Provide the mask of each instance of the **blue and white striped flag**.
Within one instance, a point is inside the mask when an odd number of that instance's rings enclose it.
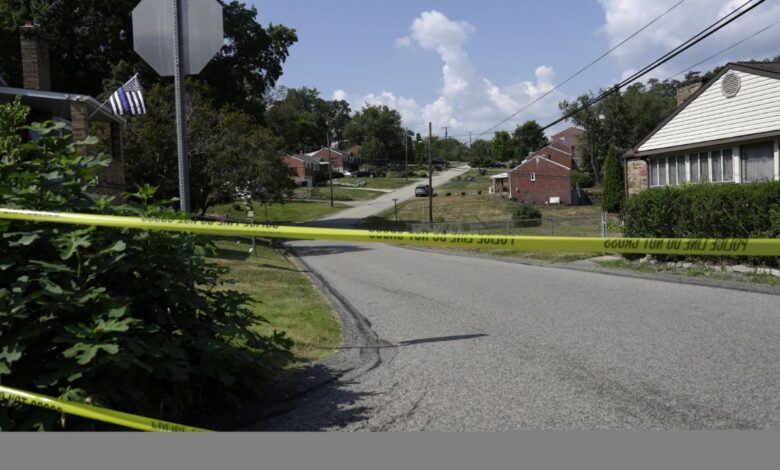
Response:
[[[113,93],[109,99],[114,115],[123,115],[128,114],[133,115],[146,114],[146,109],[141,87],[136,74],[129,80],[125,84],[121,86]]]

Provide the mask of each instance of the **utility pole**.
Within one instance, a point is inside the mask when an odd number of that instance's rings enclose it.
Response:
[[[472,131],[469,131],[469,149],[471,149],[472,143]]]
[[[333,161],[331,151],[331,147],[329,127],[326,130],[326,140],[328,151],[328,162],[329,174],[330,196],[330,206],[334,208],[334,191],[333,186],[332,167]]]
[[[405,158],[405,180],[408,184],[408,142],[409,138],[408,131],[407,129],[404,129],[404,136]]]
[[[433,170],[431,149],[432,135],[432,124],[433,123],[429,122],[429,130],[428,153],[428,162],[429,194],[429,222],[433,224],[433,195],[432,176]]]

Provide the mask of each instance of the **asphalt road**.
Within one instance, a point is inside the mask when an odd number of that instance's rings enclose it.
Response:
[[[397,203],[401,203],[407,200],[415,198],[414,190],[416,186],[423,184],[427,184],[428,180],[423,180],[415,181],[409,185],[387,193],[372,200],[366,201],[361,201],[353,207],[343,210],[314,222],[310,222],[309,225],[319,225],[333,227],[351,227],[363,219],[380,213],[394,207],[394,203],[393,199],[397,199]],[[466,165],[462,165],[436,174],[432,178],[434,189],[456,177],[465,173],[471,168]]]
[[[528,266],[486,259],[437,254],[384,245],[301,241],[293,244],[305,262],[333,287],[346,302],[368,319],[382,343],[374,349],[379,360],[357,373],[347,374],[297,401],[292,411],[254,425],[248,429],[281,430],[491,431],[525,429],[725,429],[780,428],[780,296],[640,279],[548,267]]]

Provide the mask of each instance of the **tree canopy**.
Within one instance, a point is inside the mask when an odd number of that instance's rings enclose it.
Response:
[[[390,109],[385,105],[381,106],[368,106],[354,114],[350,122],[345,127],[344,134],[350,144],[362,146],[361,153],[363,157],[369,159],[374,163],[404,162],[404,138],[405,132],[401,124],[401,117],[398,111]]]
[[[144,85],[149,86],[155,82],[164,81],[133,50],[131,10],[138,4],[138,0],[88,0],[70,1],[48,0],[11,0],[0,2],[0,69],[4,71],[11,84],[21,84],[21,66],[19,36],[19,27],[28,18],[40,26],[43,36],[49,43],[52,87],[55,91],[76,92],[98,96],[128,79],[134,72],[140,72]],[[256,22],[257,8],[235,0],[223,3],[225,43],[222,49],[198,77],[209,85],[214,100],[218,105],[231,104],[250,113],[262,113],[264,96],[282,74],[282,65],[289,55],[289,48],[298,40],[295,30],[279,25],[262,26]]]

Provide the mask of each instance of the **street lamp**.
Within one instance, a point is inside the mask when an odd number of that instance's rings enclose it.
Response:
[[[395,214],[395,229],[398,230],[398,219],[397,204],[398,198],[393,198]]]

